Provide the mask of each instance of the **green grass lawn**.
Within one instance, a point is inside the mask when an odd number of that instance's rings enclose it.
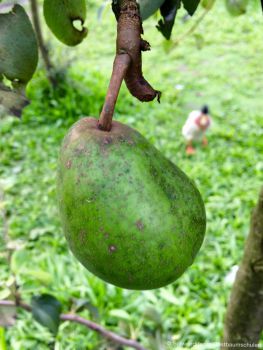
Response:
[[[142,104],[131,97],[123,85],[116,110],[116,119],[137,129],[164,154],[185,171],[197,183],[206,204],[208,224],[205,242],[195,262],[178,281],[162,289],[143,292],[128,291],[106,284],[85,270],[69,251],[58,218],[56,199],[56,171],[58,150],[63,137],[70,125],[84,115],[98,116],[108,84],[114,55],[115,20],[109,8],[105,10],[100,23],[95,16],[96,8],[92,7],[88,16],[89,36],[83,44],[74,49],[63,46],[46,31],[54,63],[67,70],[67,81],[57,93],[50,93],[41,66],[28,90],[32,103],[25,111],[22,121],[9,117],[0,121],[0,185],[4,194],[4,201],[12,246],[19,248],[12,257],[11,266],[17,278],[23,298],[28,301],[33,295],[46,292],[53,294],[63,303],[63,311],[67,311],[79,300],[86,300],[89,304],[80,314],[97,322],[122,335],[138,339],[148,349],[156,350],[169,349],[189,349],[192,342],[219,342],[222,335],[223,319],[231,287],[224,280],[232,266],[239,263],[243,253],[244,244],[249,228],[249,218],[263,180],[263,101],[261,92],[263,84],[262,61],[263,44],[262,35],[262,14],[259,5],[250,4],[248,16],[231,18],[220,1],[199,26],[195,33],[173,48],[165,42],[155,28],[156,19],[151,19],[145,23],[145,38],[152,43],[152,52],[144,54],[144,73],[155,88],[163,91],[162,103]],[[33,320],[31,314],[19,310],[16,325],[6,331],[8,349],[17,350],[37,349],[42,350],[50,349],[53,338],[49,332]],[[185,155],[181,129],[188,114],[193,108],[198,108],[205,103],[210,106],[213,118],[213,125],[209,135],[209,148],[199,147],[195,157],[190,158]],[[56,339],[56,350],[115,349],[93,332],[73,323],[62,323]],[[7,295],[6,285],[10,282],[10,273],[4,255],[5,247],[1,239],[0,258],[0,296]],[[182,22],[183,13],[178,17],[173,36],[173,40],[181,36],[203,12],[201,7],[194,18],[186,23]],[[206,344],[201,348],[205,350],[220,348]],[[177,348],[174,342],[190,342]],[[0,220],[0,230],[3,231],[3,224]]]

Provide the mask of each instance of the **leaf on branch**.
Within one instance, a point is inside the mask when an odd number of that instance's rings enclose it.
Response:
[[[112,0],[112,10],[114,14],[117,21],[118,21],[120,14],[120,0]]]
[[[90,313],[94,319],[99,319],[99,312],[97,308],[85,299],[74,299],[74,311],[77,312],[83,311],[85,309],[89,310]]]
[[[15,5],[10,13],[0,14],[0,75],[4,76],[9,80],[16,83],[25,84],[31,79],[36,69],[38,61],[38,49],[36,37],[31,24],[30,20],[22,6],[18,5]]]
[[[138,0],[138,2],[140,6],[140,10],[141,16],[143,21],[150,17],[151,16],[161,7],[164,2],[164,0]]]
[[[200,0],[182,0],[184,7],[188,13],[188,14],[192,16],[195,12],[200,2]]]
[[[9,327],[14,325],[15,324],[16,314],[16,307],[14,306],[0,306],[0,326],[5,327]]]
[[[24,93],[20,90],[11,90],[13,89],[7,87],[0,83],[0,104],[5,110],[8,114],[13,115],[19,118],[21,117],[22,112],[23,108],[27,106],[29,104],[29,100],[26,98]]]
[[[181,5],[181,0],[166,0],[162,6],[161,5],[160,11],[163,18],[163,19],[158,22],[157,29],[162,33],[164,37],[168,40],[170,39],[175,20],[177,13],[177,12]]]
[[[33,297],[31,301],[32,311],[33,316],[35,320],[45,327],[47,327],[53,334],[57,334],[60,322],[60,316],[62,308],[60,302],[56,298],[51,295],[47,294],[42,295]]]

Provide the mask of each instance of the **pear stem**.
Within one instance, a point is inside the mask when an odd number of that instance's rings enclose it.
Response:
[[[161,93],[153,88],[145,79],[142,72],[142,51],[146,51],[150,50],[150,44],[141,38],[143,31],[142,22],[140,14],[139,6],[136,0],[120,0],[117,2],[113,1],[112,8],[118,23],[117,28],[116,56],[114,61],[113,70],[103,109],[100,116],[98,124],[98,128],[104,131],[110,131],[112,126],[112,120],[116,103],[121,85],[124,79],[128,89],[133,96],[143,102],[149,102],[153,100],[157,97],[159,103]]]
[[[131,57],[126,53],[121,54],[117,54],[114,61],[112,74],[105,101],[99,120],[98,125],[99,129],[106,131],[110,131],[112,126],[112,121],[115,107],[119,93],[122,82],[125,76],[131,62]]]

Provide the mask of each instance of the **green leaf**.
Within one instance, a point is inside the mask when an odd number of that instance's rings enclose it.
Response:
[[[0,75],[4,75],[9,80],[21,84],[26,84],[32,77],[36,69],[38,60],[38,50],[37,41],[30,20],[22,6],[18,5],[15,5],[10,13],[0,14]]]
[[[151,306],[149,306],[145,308],[144,313],[144,317],[150,320],[156,324],[157,326],[161,328],[163,323],[162,320],[160,312],[155,308]]]
[[[109,314],[114,317],[125,320],[129,321],[131,318],[129,314],[124,310],[120,309],[115,309],[111,310]]]
[[[44,285],[48,285],[52,283],[53,279],[52,275],[50,273],[40,270],[25,270],[23,273],[24,276],[32,277],[34,281],[37,281]]]
[[[192,16],[195,12],[200,2],[200,0],[182,0],[184,7],[189,14],[190,15]]]
[[[142,20],[146,20],[148,18],[152,15],[161,7],[165,0],[139,0],[138,2],[140,6],[140,11],[142,19]]]
[[[172,293],[170,288],[166,288],[168,289],[162,289],[160,294],[162,298],[168,302],[177,306],[181,305],[180,304],[179,300],[175,297],[173,293]]]
[[[11,90],[13,89],[7,87],[0,83],[0,105],[2,105],[7,113],[11,115],[13,115],[20,118],[22,113],[23,108],[27,106],[29,102],[22,90]]]
[[[74,299],[75,312],[76,311],[83,311],[85,309],[89,310],[89,311],[93,318],[98,319],[99,319],[99,313],[98,308],[93,305],[85,299]]]
[[[83,25],[86,19],[86,0],[44,0],[44,16],[47,24],[50,29],[53,33],[60,41],[69,46],[73,46],[77,45],[82,42],[87,35],[87,29]],[[75,21],[78,21],[80,25],[80,28],[77,28]]]
[[[5,337],[5,332],[4,328],[0,327],[0,349],[3,350],[7,350],[7,347]]]
[[[216,1],[217,0],[202,0],[201,2],[201,6],[206,9],[208,10],[212,9],[212,8],[214,5]]]
[[[31,301],[32,311],[33,316],[35,320],[45,327],[47,327],[53,334],[57,334],[58,329],[60,322],[60,316],[62,308],[60,302],[56,298],[51,295],[47,294],[42,295],[33,297]]]
[[[5,289],[1,289],[0,292],[0,300],[4,300],[8,298],[8,296],[9,298],[11,294],[11,290],[8,288],[3,288]]]
[[[11,261],[10,263],[11,271],[14,273],[12,274],[17,274],[21,272],[25,267],[28,261],[30,261],[31,256],[29,251],[25,250],[16,250],[18,251],[14,251],[11,257]]]
[[[158,22],[157,29],[162,33],[164,37],[168,40],[170,39],[175,20],[177,13],[177,12],[181,5],[181,0],[166,0],[163,5],[162,5],[160,10],[162,15],[163,19]]]

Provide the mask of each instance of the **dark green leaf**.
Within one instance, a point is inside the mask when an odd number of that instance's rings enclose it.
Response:
[[[164,2],[164,0],[139,0],[138,2],[140,6],[140,11],[142,19],[143,20],[145,20],[155,13],[162,5]]]
[[[37,42],[30,20],[22,6],[18,5],[15,5],[10,13],[0,14],[0,75],[4,75],[9,80],[26,84],[31,78],[37,66],[38,58],[38,51]]]
[[[42,325],[48,328],[53,334],[57,333],[60,322],[61,305],[59,301],[54,297],[52,295],[44,294],[42,295],[33,297],[31,301],[32,311],[33,316],[35,319],[37,321]]]
[[[162,5],[160,10],[162,15],[163,19],[158,22],[157,29],[162,33],[164,37],[168,40],[170,39],[175,20],[177,12],[181,5],[181,0],[166,0],[163,5]]]
[[[117,21],[118,21],[120,13],[120,0],[112,0],[112,10],[114,14]]]
[[[98,308],[93,305],[85,299],[76,299],[74,300],[75,306],[75,311],[79,311],[78,312],[85,310],[84,309],[90,310],[89,311],[93,318],[98,319],[99,319],[99,313]]]
[[[194,14],[200,2],[200,0],[182,0],[184,7],[191,16]]]

